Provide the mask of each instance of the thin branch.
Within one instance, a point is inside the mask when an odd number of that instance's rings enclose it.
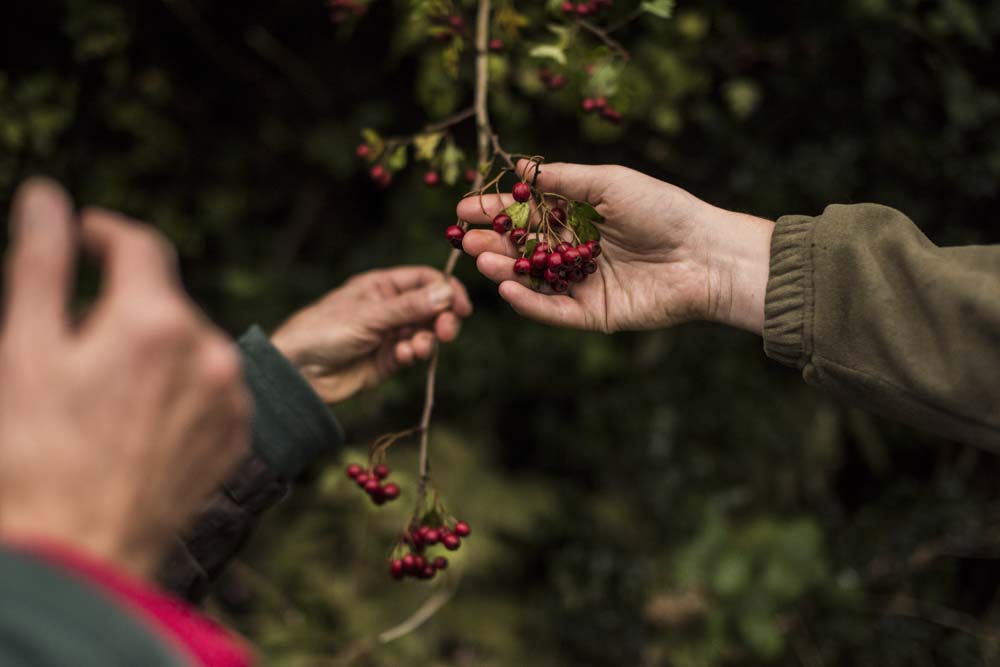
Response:
[[[396,640],[413,632],[429,620],[450,601],[458,589],[457,580],[456,583],[445,590],[437,593],[426,600],[410,617],[399,624],[379,634],[378,642],[384,645]]]
[[[469,107],[446,118],[441,121],[427,125],[424,129],[424,133],[431,133],[443,130],[460,123],[465,120],[474,116],[476,112],[475,107]]]
[[[578,24],[596,36],[607,46],[624,60],[627,61],[631,58],[628,50],[620,43],[609,35],[607,30],[602,29],[586,19],[578,18],[576,20]]]
[[[617,31],[629,24],[643,15],[645,11],[641,5],[640,5],[618,22],[611,25],[605,29],[605,33],[609,34]]]

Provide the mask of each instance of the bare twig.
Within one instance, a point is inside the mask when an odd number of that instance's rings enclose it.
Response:
[[[640,5],[619,21],[607,27],[604,31],[608,34],[619,30],[637,19],[645,13],[645,10]]]
[[[437,593],[429,598],[408,618],[401,623],[379,634],[378,638],[379,644],[387,644],[415,631],[432,617],[449,602],[458,589],[457,579],[455,584],[444,590]]]

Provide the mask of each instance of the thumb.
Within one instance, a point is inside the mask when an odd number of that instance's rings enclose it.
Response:
[[[432,318],[450,307],[454,299],[454,289],[448,282],[438,282],[421,288],[408,291],[385,301],[374,315],[375,324],[378,328],[389,329],[423,322]]]
[[[538,168],[536,187],[542,192],[552,192],[572,200],[583,201],[594,203],[599,199],[607,179],[608,166],[599,165],[586,165],[566,163],[543,163]],[[529,183],[534,179],[536,166],[528,160],[520,160],[517,166],[518,174],[524,174]]]

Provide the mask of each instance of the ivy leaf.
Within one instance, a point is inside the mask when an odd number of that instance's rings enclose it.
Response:
[[[644,11],[658,17],[666,19],[672,16],[675,5],[675,0],[644,0],[640,7]]]
[[[568,213],[568,223],[579,238],[583,242],[600,239],[600,233],[594,223],[600,224],[604,222],[604,218],[596,210],[593,206],[585,202],[573,202]]]
[[[453,141],[449,140],[446,144],[442,152],[441,159],[441,172],[442,178],[447,185],[453,185],[457,182],[462,166],[466,160],[463,151],[456,146]]]
[[[407,163],[407,148],[405,145],[401,145],[394,150],[388,158],[385,165],[392,171],[398,171],[404,169]]]
[[[505,213],[510,216],[512,220],[513,228],[526,228],[528,223],[530,208],[528,202],[516,202],[505,208]]]
[[[416,160],[428,161],[432,160],[439,145],[444,136],[443,132],[419,135],[414,138],[415,156]]]

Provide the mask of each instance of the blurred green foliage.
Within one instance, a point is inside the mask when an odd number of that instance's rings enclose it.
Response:
[[[370,652],[364,643],[403,619],[441,585],[389,582],[383,562],[409,500],[376,512],[343,479],[341,460],[327,462],[301,481],[295,495],[265,521],[249,552],[221,583],[209,608],[258,644],[267,664],[470,665],[860,665],[986,665],[998,662],[1000,515],[996,456],[874,418],[808,390],[795,373],[764,359],[758,339],[706,325],[611,337],[554,330],[518,320],[464,261],[459,271],[474,295],[478,312],[443,358],[434,441],[434,472],[453,512],[472,523],[474,533],[449,572],[462,583],[454,599],[419,631]],[[0,77],[0,197],[5,211],[16,182],[36,171],[59,177],[82,204],[104,205],[156,223],[179,246],[187,286],[211,316],[234,333],[255,321],[269,326],[356,271],[402,262],[442,263],[447,251],[441,237],[459,191],[425,188],[412,168],[384,193],[369,184],[352,153],[362,127],[407,133],[464,105],[469,93],[443,70],[441,47],[429,46],[398,4],[379,0],[357,25],[331,26],[321,0],[225,3],[16,0],[6,4]],[[517,60],[493,56],[492,115],[507,148],[560,160],[624,163],[672,181],[717,204],[766,216],[818,212],[829,202],[875,201],[899,207],[940,244],[995,242],[1000,172],[1000,3],[965,0],[854,0],[796,3],[679,1],[670,20],[648,16],[616,35],[633,53],[614,90],[626,121],[618,127],[576,113],[583,77],[574,70],[564,91],[544,92],[525,54],[530,45],[511,41]],[[371,438],[415,423],[422,398],[422,371],[416,370],[336,411],[356,446],[343,460],[357,458]],[[391,463],[412,491],[413,446],[394,448]],[[620,14],[637,4],[618,0]]]

